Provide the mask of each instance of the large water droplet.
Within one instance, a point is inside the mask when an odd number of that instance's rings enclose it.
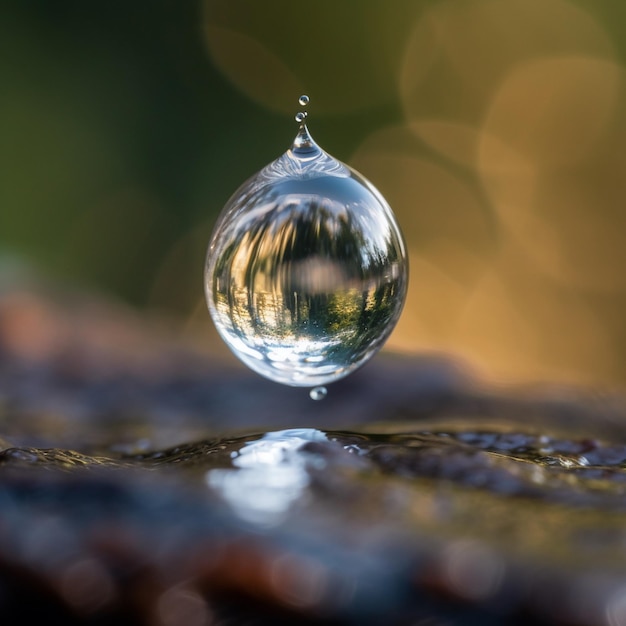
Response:
[[[296,386],[320,386],[346,376],[371,358],[385,342],[400,316],[406,294],[408,269],[404,242],[393,213],[381,194],[360,174],[323,151],[312,138],[306,125],[302,123],[292,145],[285,153],[248,180],[230,198],[219,217],[209,245],[205,273],[205,286],[208,305],[218,332],[237,357],[256,372],[276,382]]]
[[[306,106],[309,102],[309,96],[307,95],[301,95],[299,99],[299,104],[302,106]]]
[[[305,112],[298,112],[295,116],[295,120],[300,123],[304,122],[307,116],[307,113]]]

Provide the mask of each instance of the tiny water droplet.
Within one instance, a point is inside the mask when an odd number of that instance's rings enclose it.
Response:
[[[299,103],[301,106],[305,106],[309,103],[309,99],[310,100],[308,95],[301,95],[299,98]]]
[[[310,390],[309,394],[312,400],[318,401],[326,398],[328,393],[327,388],[323,386],[319,386],[314,388]]]
[[[397,323],[405,300],[408,281],[407,254],[402,234],[389,205],[369,181],[350,167],[329,155],[314,141],[304,121],[306,113],[301,111],[296,118],[301,124],[289,150],[245,182],[230,198],[217,220],[208,248],[205,270],[205,289],[208,306],[217,330],[234,354],[249,367],[272,381],[292,386],[315,387],[316,396],[321,386],[344,377],[360,367],[380,349]]]
[[[307,112],[299,112],[295,115],[295,119],[298,123],[302,123],[307,117]]]

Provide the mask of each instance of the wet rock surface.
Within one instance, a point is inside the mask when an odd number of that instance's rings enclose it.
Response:
[[[41,619],[54,624],[177,625],[334,624],[449,625],[559,624],[619,626],[626,623],[626,410],[622,399],[566,389],[494,389],[446,359],[381,356],[350,378],[331,386],[326,401],[312,402],[305,390],[282,388],[239,369],[227,356],[204,353],[185,340],[146,326],[143,319],[82,298],[68,305],[40,295],[10,292],[0,298],[0,613],[4,623]]]

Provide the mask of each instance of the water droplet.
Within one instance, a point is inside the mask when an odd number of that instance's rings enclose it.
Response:
[[[312,399],[318,401],[323,399],[327,397],[328,392],[326,387],[322,386],[318,386],[310,390],[309,394]]]
[[[307,112],[298,112],[295,116],[295,120],[300,123],[304,122],[304,121],[308,115]]]
[[[360,174],[323,151],[312,138],[306,125],[302,123],[292,144],[285,153],[248,180],[230,198],[219,217],[208,248],[205,272],[205,287],[208,306],[218,332],[237,357],[256,372],[276,382],[294,386],[316,387],[340,379],[362,365],[380,349],[398,321],[406,295],[408,272],[405,244],[393,213],[381,194]]]
[[[309,102],[309,96],[305,95],[301,95],[299,99],[299,104],[302,106],[306,106]]]

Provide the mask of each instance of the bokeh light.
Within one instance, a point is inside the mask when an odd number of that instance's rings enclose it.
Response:
[[[411,259],[411,277],[407,305],[387,348],[412,353],[443,352],[464,358],[492,378],[519,381],[560,381],[619,387],[626,385],[626,244],[626,67],[626,5],[609,0],[429,0],[367,1],[356,6],[323,0],[300,7],[282,0],[269,5],[248,0],[202,0],[157,7],[146,1],[93,8],[71,0],[56,3],[7,1],[0,10],[0,36],[3,95],[0,106],[0,277],[18,264],[175,318],[181,333],[202,335],[208,350],[220,349],[203,302],[201,275],[205,248],[218,211],[241,182],[284,151],[292,139],[298,95],[310,94],[309,121],[314,136],[325,149],[362,172],[385,194],[405,232]]]

